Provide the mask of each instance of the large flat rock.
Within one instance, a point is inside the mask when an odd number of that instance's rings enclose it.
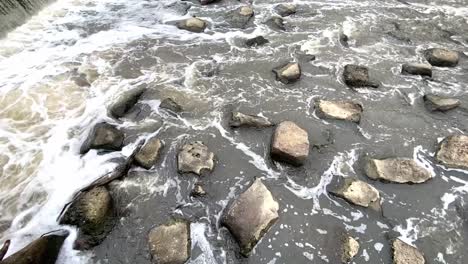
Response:
[[[346,178],[343,184],[337,190],[332,192],[334,195],[341,197],[354,205],[358,205],[363,207],[367,207],[371,206],[375,207],[379,207],[380,195],[378,190],[372,186],[365,182],[352,178]]]
[[[191,252],[190,223],[184,220],[174,220],[166,224],[156,227],[150,231],[148,238],[149,248],[153,263],[158,264],[183,264],[190,258]]]
[[[459,60],[459,56],[458,52],[450,50],[438,48],[433,48],[425,51],[424,50],[424,55],[426,59],[431,65],[441,67],[453,67],[457,66]]]
[[[380,160],[378,159],[369,159],[366,164],[365,171],[368,177],[373,179],[377,179],[397,183],[422,183],[432,178],[431,173],[426,169],[422,167],[416,162],[412,159],[406,158],[389,158]]]
[[[296,166],[299,166],[303,164],[307,158],[309,153],[309,144],[308,133],[303,129],[293,122],[289,121],[282,121],[277,127],[274,133],[272,141],[271,150],[271,154],[272,158],[278,161],[289,163]]]
[[[179,152],[178,157],[178,171],[181,173],[189,173],[191,172],[201,176],[203,170],[208,171],[212,171],[214,167],[214,153],[210,152],[207,146],[200,142],[201,141],[197,141],[192,143],[184,145]]]
[[[318,100],[316,103],[317,113],[319,117],[331,119],[344,120],[359,123],[361,118],[361,114],[363,111],[361,104],[350,101],[336,101]]]
[[[464,135],[453,135],[445,138],[441,143],[438,151],[436,157],[437,161],[447,166],[452,167],[464,169],[468,169],[468,136]]]

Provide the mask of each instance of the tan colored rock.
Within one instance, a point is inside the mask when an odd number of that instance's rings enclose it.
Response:
[[[179,29],[183,29],[189,31],[197,33],[200,33],[204,31],[207,26],[206,20],[205,22],[204,20],[197,18],[193,17],[177,22],[177,24],[176,24]]]
[[[178,171],[181,173],[187,173],[192,172],[200,176],[203,170],[212,171],[214,167],[214,153],[210,152],[207,146],[201,142],[197,141],[192,143],[184,145],[179,152],[178,157]]]
[[[423,98],[426,108],[431,111],[447,111],[455,108],[459,106],[461,101],[457,99],[433,94],[425,94]]]
[[[308,157],[309,151],[309,144],[308,133],[293,122],[289,121],[284,121],[279,124],[276,129],[273,136],[271,148],[271,154],[272,158],[278,161],[286,162],[296,166],[302,165]]]
[[[347,235],[344,239],[343,244],[343,250],[342,259],[342,263],[347,263],[351,262],[354,257],[358,254],[360,247],[360,246],[357,240],[352,237],[348,236]]]
[[[317,105],[317,113],[320,117],[341,120],[345,120],[354,122],[359,123],[361,118],[361,114],[363,110],[362,106],[358,103],[350,101],[333,101],[319,100],[316,105]]]
[[[412,246],[407,244],[399,239],[395,239],[392,244],[393,254],[393,264],[424,264],[425,262],[424,256],[418,251],[418,249]]]
[[[272,124],[267,118],[259,116],[245,114],[240,112],[232,112],[231,118],[228,124],[232,127],[251,127],[260,128],[273,126],[273,122]]]
[[[424,55],[426,59],[431,65],[441,67],[453,67],[457,66],[459,60],[459,56],[458,52],[450,50],[437,48],[432,48],[434,49],[429,49],[424,52]]]
[[[148,139],[140,150],[135,156],[135,163],[142,167],[146,169],[150,169],[153,165],[154,166],[157,161],[158,160],[160,151],[163,146],[163,145],[159,139],[155,137]]]
[[[365,171],[368,177],[372,179],[378,179],[398,183],[422,183],[432,178],[431,173],[426,169],[422,167],[412,159],[404,158],[389,158],[381,160],[375,159],[371,159],[366,163]]]
[[[239,14],[243,16],[251,16],[255,13],[254,12],[251,6],[244,6],[239,9]]]
[[[301,76],[301,69],[299,64],[297,63],[292,62],[287,64],[286,64],[273,69],[273,71],[276,75],[276,79],[281,82],[286,84],[295,82],[299,80]]]
[[[150,231],[148,238],[150,253],[152,258],[152,262],[156,264],[183,264],[190,258],[191,252],[190,227],[190,223],[183,220],[176,220],[166,224],[156,227]]]
[[[453,135],[445,138],[441,143],[438,151],[436,155],[437,161],[449,167],[452,167],[464,169],[468,169],[468,136],[464,135]]]
[[[332,193],[343,198],[349,202],[353,204],[365,207],[373,206],[374,207],[379,206],[380,196],[379,191],[375,188],[367,183],[356,179],[350,178],[345,178],[344,184],[336,191]]]

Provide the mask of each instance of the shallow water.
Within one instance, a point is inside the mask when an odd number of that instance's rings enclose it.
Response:
[[[390,263],[389,235],[394,234],[421,249],[429,263],[468,263],[468,226],[461,213],[468,204],[468,172],[446,168],[437,164],[433,157],[439,140],[450,134],[467,133],[468,63],[465,54],[468,50],[468,9],[465,1],[293,1],[298,7],[298,13],[286,18],[287,32],[271,29],[264,22],[274,14],[273,7],[281,1],[252,1],[256,19],[245,29],[235,29],[225,22],[227,12],[247,3],[229,0],[203,7],[193,2],[124,0],[58,0],[0,40],[0,241],[12,239],[11,254],[41,234],[59,228],[56,219],[62,208],[78,190],[115,167],[114,158],[131,154],[137,140],[157,134],[165,144],[162,159],[154,169],[147,171],[133,167],[126,179],[111,184],[111,190],[120,212],[118,224],[104,242],[88,253],[71,250],[75,232],[72,227],[58,263],[150,263],[147,241],[147,231],[174,216],[192,219],[192,263],[336,263],[337,231],[346,230],[360,241],[361,249],[353,263]],[[239,256],[237,246],[226,229],[219,226],[219,218],[228,202],[244,190],[255,177],[261,177],[280,204],[280,218],[260,242],[247,260]],[[226,120],[231,109],[262,115],[274,121],[292,120],[307,130],[313,147],[304,167],[294,168],[274,162],[268,157],[272,130],[230,129]],[[434,178],[426,183],[417,185],[398,185],[367,180],[361,168],[365,155],[375,157],[401,156],[412,157],[433,172]],[[341,199],[328,195],[327,188],[334,177],[352,176],[369,182],[381,192],[383,214],[352,206]],[[177,174],[175,157],[179,146],[194,140],[202,140],[216,155],[216,168],[211,174],[200,178]],[[424,62],[421,51],[430,47],[442,47],[460,51],[462,55],[458,68],[435,68],[433,80],[400,75],[400,64],[407,62]],[[124,151],[103,154],[92,151],[80,157],[79,149],[92,125],[103,120],[120,126],[128,134]],[[316,118],[313,107],[314,99],[351,99],[362,103],[364,111],[360,125]],[[117,121],[107,115],[107,108],[120,92],[140,86],[149,88],[137,106],[143,109],[138,117]],[[372,75],[382,83],[380,88],[355,91],[346,87],[341,78],[343,66],[351,62],[369,66]],[[460,98],[463,106],[447,113],[428,113],[420,98],[427,92],[439,93]],[[291,59],[301,61],[303,75],[299,82],[288,86],[276,81],[271,69]],[[202,35],[176,29],[171,22],[194,15],[209,21],[210,27]],[[179,117],[158,110],[159,101],[171,96],[186,109]],[[75,81],[77,68],[99,73],[91,86],[79,86]],[[271,43],[257,48],[244,48],[243,39],[263,34]],[[189,193],[197,180],[203,183],[209,196],[201,199],[191,198]],[[349,36],[349,48],[344,47],[339,40],[341,32]],[[309,62],[303,60],[305,53],[316,55],[316,60]],[[184,5],[192,6],[186,15]]]

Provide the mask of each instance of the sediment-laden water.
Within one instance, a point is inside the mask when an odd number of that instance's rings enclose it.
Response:
[[[428,263],[462,264],[468,262],[468,172],[439,165],[434,158],[438,142],[450,134],[468,134],[468,61],[465,54],[468,50],[468,9],[466,0],[362,1],[294,1],[298,13],[284,18],[286,31],[271,28],[266,21],[275,14],[274,6],[282,1],[255,0],[251,2],[228,0],[205,6],[192,2],[172,0],[151,1],[135,0],[58,0],[0,40],[0,242],[11,238],[10,255],[42,234],[62,227],[72,231],[61,251],[58,263],[150,263],[147,236],[150,229],[174,217],[191,219],[192,254],[189,263],[333,263],[332,257],[340,246],[335,233],[344,229],[359,240],[361,248],[353,263],[391,263],[390,235],[396,235],[423,252]],[[116,167],[115,158],[130,155],[138,141],[155,135],[165,142],[161,159],[153,169],[132,168],[125,179],[111,183],[110,188],[119,212],[117,225],[101,244],[89,251],[80,252],[72,249],[76,228],[58,225],[56,218],[75,192]],[[256,177],[261,177],[279,204],[279,219],[258,244],[249,258],[239,257],[237,245],[227,230],[218,222],[227,204],[247,187]],[[270,142],[274,129],[231,129],[228,124],[229,113],[233,110],[264,116],[275,122],[290,119],[308,131],[311,145],[309,158],[302,167],[293,167],[270,160]],[[411,157],[433,174],[434,178],[423,184],[395,184],[370,180],[364,175],[362,159],[369,157]],[[355,177],[368,182],[381,192],[383,213],[355,206],[327,193],[327,189],[334,177]],[[184,143],[202,140],[216,156],[215,170],[204,176],[177,173],[176,153]],[[435,46],[460,51],[460,63],[454,68],[433,68],[433,79],[400,75],[401,64],[409,62],[425,62],[422,51]],[[103,121],[114,124],[127,133],[123,151],[102,153],[94,150],[80,156],[80,148],[93,125]],[[364,109],[360,124],[321,119],[314,112],[315,99],[341,100],[346,99],[360,102]],[[119,120],[112,118],[107,109],[119,94],[137,87],[148,88],[137,104],[138,113]],[[372,76],[382,84],[378,89],[349,89],[341,78],[345,64],[361,64],[369,67]],[[449,112],[428,112],[421,98],[427,92],[460,98],[461,106]],[[301,81],[286,85],[275,80],[272,69],[287,61],[300,61],[302,69]],[[229,11],[248,4],[252,5],[256,16],[245,29],[235,28],[229,21]],[[196,15],[210,23],[203,34],[176,29],[173,22]],[[159,109],[160,101],[171,97],[185,109],[178,116]],[[250,49],[244,45],[245,39],[263,35],[270,43]],[[190,197],[195,182],[201,182],[209,195],[202,198]],[[339,38],[344,34],[348,36],[348,48]],[[305,54],[316,55],[315,61],[307,60]]]

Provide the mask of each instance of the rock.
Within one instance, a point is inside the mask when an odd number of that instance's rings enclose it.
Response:
[[[197,141],[192,143],[184,145],[178,154],[178,171],[181,173],[187,173],[192,172],[198,175],[201,175],[202,170],[212,171],[214,167],[214,154],[207,149],[209,148],[201,142]]]
[[[1,249],[0,250],[0,261],[3,260],[4,257],[8,251],[10,244],[11,241],[10,240],[6,240],[3,245]]]
[[[177,22],[176,26],[180,29],[186,30],[191,32],[200,33],[204,31],[207,26],[207,24],[204,20],[197,18],[194,17],[180,21]]]
[[[272,158],[275,160],[289,163],[296,166],[299,166],[303,164],[307,158],[309,153],[309,144],[308,133],[293,122],[289,121],[284,121],[279,124],[276,129],[272,138],[271,153]]]
[[[162,264],[184,264],[190,257],[191,253],[190,222],[183,220],[174,220],[166,224],[156,227],[151,230],[148,237],[149,247],[153,263]]]
[[[237,241],[240,247],[241,255],[248,256],[257,243],[275,222],[279,217],[278,212],[279,206],[270,192],[260,179],[256,179],[253,184],[234,201],[231,204],[224,213],[222,220],[222,224],[228,228],[228,229]]]
[[[342,242],[343,242],[342,249],[342,263],[347,263],[351,262],[354,257],[356,256],[359,251],[360,246],[357,240],[356,241],[353,237],[347,236],[345,236]]]
[[[205,196],[206,194],[206,192],[203,187],[200,183],[196,183],[192,191],[191,192],[191,196],[198,197]]]
[[[259,116],[251,115],[244,114],[239,112],[232,112],[231,119],[228,124],[232,127],[253,127],[260,128],[273,126],[273,125],[267,118]]]
[[[436,155],[437,161],[449,167],[461,168],[462,169],[468,169],[468,136],[464,135],[453,135],[445,138],[441,143],[438,151]]]
[[[340,43],[343,47],[348,48],[349,46],[349,42],[348,44],[349,39],[347,35],[343,33],[340,33],[339,38]]]
[[[113,103],[109,109],[109,113],[114,117],[116,118],[120,118],[124,116],[138,101],[141,96],[146,90],[146,88],[142,87],[138,87],[140,88],[133,89],[125,92],[120,95],[115,102],[116,103]]]
[[[275,10],[280,16],[285,17],[296,13],[296,6],[293,4],[279,4],[275,6]]]
[[[418,251],[418,249],[412,246],[407,244],[399,239],[395,239],[392,244],[393,256],[393,264],[424,264],[425,262],[424,256]]]
[[[431,65],[441,67],[453,67],[457,66],[459,60],[459,56],[458,52],[444,49],[436,48],[432,48],[434,49],[429,49],[423,52],[426,59]]]
[[[287,84],[295,82],[300,79],[301,75],[301,69],[299,64],[297,63],[291,62],[273,69],[273,71],[276,75],[276,79],[281,82],[285,84]]]
[[[369,87],[378,88],[379,86],[380,85],[375,82],[370,80],[368,70],[368,68],[363,66],[355,65],[346,65],[344,69],[344,73],[343,74],[345,83],[350,87],[357,88],[365,87]]]
[[[177,113],[183,111],[183,108],[176,102],[171,98],[167,98],[162,101],[159,107],[162,108],[170,110]]]
[[[280,17],[275,17],[277,16],[273,17],[272,17],[267,20],[266,23],[269,27],[275,30],[280,30],[285,31],[286,29],[284,21],[284,19]]]
[[[98,71],[94,66],[86,64],[82,64],[78,69],[78,73],[85,78],[88,83],[91,84],[96,80],[98,79],[100,75]]]
[[[432,178],[432,176],[430,172],[421,166],[412,159],[404,158],[389,158],[380,160],[376,159],[371,159],[366,163],[365,171],[368,177],[372,179],[378,179],[392,182],[397,183],[422,183]]]
[[[91,149],[100,149],[113,151],[117,151],[122,149],[124,138],[124,134],[113,125],[106,123],[97,123],[94,127],[83,144],[80,149],[80,154],[84,154]]]
[[[140,71],[141,65],[133,58],[131,58],[125,57],[120,60],[116,62],[113,68],[113,73],[115,76],[119,76],[125,79],[134,79],[144,74]]]
[[[200,0],[201,5],[206,5],[217,2],[219,0]]]
[[[316,104],[317,110],[317,114],[322,118],[328,118],[332,119],[345,120],[354,122],[359,123],[361,118],[361,114],[363,111],[361,104],[350,101],[332,101],[318,100]]]
[[[261,46],[270,42],[262,36],[259,36],[249,39],[246,40],[245,44],[250,47],[255,46]]]
[[[231,11],[228,16],[228,21],[233,27],[240,28],[245,28],[251,19],[254,15],[254,12],[251,6],[243,6]]]
[[[431,94],[427,94],[423,96],[423,99],[425,103],[426,108],[431,111],[446,111],[451,110],[458,107],[460,104],[460,100],[453,98]]]
[[[87,250],[101,243],[110,232],[114,224],[113,219],[114,211],[112,198],[106,187],[100,186],[79,194],[65,210],[59,221],[59,224],[75,226],[79,228],[79,233],[74,245],[74,248],[80,250]]]
[[[140,150],[135,156],[135,163],[142,167],[146,169],[150,169],[153,165],[154,166],[157,161],[158,160],[160,151],[163,146],[163,145],[159,139],[155,137],[154,137],[147,140]]]
[[[411,63],[407,64],[403,64],[401,73],[403,74],[414,75],[418,75],[432,77],[432,67],[430,64],[414,63]]]
[[[69,232],[65,230],[59,230],[43,235],[19,251],[8,257],[2,261],[0,261],[1,264],[55,264],[61,248],[65,240],[68,236]]]
[[[355,205],[358,205],[366,208],[370,206],[376,208],[380,207],[380,195],[378,190],[365,182],[356,179],[350,178],[344,178],[344,184],[337,190],[331,193],[342,198]]]

